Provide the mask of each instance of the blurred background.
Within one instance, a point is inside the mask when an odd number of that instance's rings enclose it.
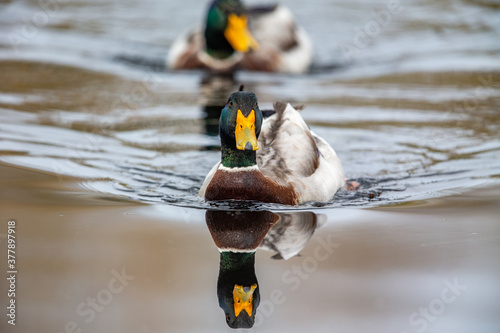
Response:
[[[0,183],[1,251],[6,253],[6,221],[16,220],[18,241],[17,326],[8,325],[4,317],[0,322],[1,332],[128,332],[229,331],[215,293],[220,256],[205,223],[205,209],[210,207],[195,195],[206,174],[220,157],[217,129],[218,104],[241,84],[258,95],[261,108],[270,108],[276,99],[308,106],[301,114],[312,129],[330,143],[342,160],[346,176],[362,184],[358,192],[340,191],[331,203],[296,207],[317,215],[316,231],[300,254],[288,260],[271,260],[272,252],[257,250],[255,270],[260,283],[261,302],[254,332],[302,332],[309,329],[319,332],[499,332],[500,290],[498,286],[500,243],[498,198],[500,194],[500,2],[492,0],[388,1],[282,0],[312,39],[315,55],[311,72],[301,75],[238,72],[233,83],[208,79],[202,71],[168,71],[165,66],[167,52],[178,35],[204,22],[207,1],[136,1],[48,0],[44,1],[0,1]],[[132,277],[119,293],[110,293],[110,282],[123,269]],[[317,247],[329,241],[338,245],[323,262],[314,257]],[[445,292],[455,283],[465,287],[454,294]],[[6,299],[7,283],[0,283],[2,305]],[[275,289],[284,292],[278,302],[270,296]],[[88,297],[102,301],[94,308],[90,307]],[[394,9],[385,21],[380,16],[390,8]],[[271,205],[267,209],[286,209]]]

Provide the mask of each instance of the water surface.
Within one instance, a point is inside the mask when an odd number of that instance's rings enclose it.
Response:
[[[239,72],[233,80],[206,77],[202,72],[168,72],[163,61],[176,36],[202,19],[204,8],[199,1],[67,1],[44,11],[38,1],[11,1],[0,4],[0,99],[1,220],[16,219],[19,232],[19,326],[13,329],[2,320],[2,330],[62,332],[68,322],[75,322],[82,331],[111,332],[230,331],[218,303],[216,289],[220,255],[205,219],[206,209],[237,209],[233,205],[212,207],[196,195],[205,175],[220,158],[217,119],[221,104],[241,84],[258,95],[261,108],[270,108],[276,99],[307,106],[302,115],[314,131],[331,143],[342,161],[346,175],[362,184],[358,192],[340,191],[331,203],[308,203],[297,207],[258,206],[281,216],[256,251],[255,266],[261,297],[254,330],[259,332],[312,330],[320,332],[342,331],[447,332],[493,332],[499,330],[499,239],[500,117],[499,6],[493,1],[447,1],[401,2],[398,10],[364,45],[356,44],[357,34],[376,22],[376,14],[387,9],[388,1],[285,1],[315,42],[315,62],[310,74],[297,76]],[[135,278],[94,317],[77,313],[78,306],[107,287],[111,278],[123,268]],[[432,319],[422,319],[418,308],[429,306],[455,278],[468,287]],[[336,245],[323,262],[316,255],[324,242]],[[296,233],[285,232],[290,221],[305,221],[307,227]],[[347,57],[341,46],[356,46],[356,53]],[[276,235],[284,235],[288,241],[280,244]]]

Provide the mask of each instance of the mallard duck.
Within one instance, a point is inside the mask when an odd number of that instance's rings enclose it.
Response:
[[[308,70],[312,59],[312,46],[309,38],[305,31],[295,23],[292,13],[288,8],[280,5],[251,8],[245,8],[240,0],[215,0],[210,5],[207,13],[204,31],[197,29],[188,32],[177,39],[172,46],[168,55],[167,64],[170,69],[208,69],[219,72],[231,72],[237,68],[243,68],[248,70],[257,71],[292,73],[302,73]]]
[[[256,95],[251,92],[240,91],[232,94],[222,111],[219,122],[219,132],[221,143],[221,160],[210,171],[200,189],[199,194],[208,201],[233,199],[240,200],[254,200],[264,202],[291,205],[312,201],[326,202],[331,200],[337,191],[345,182],[341,163],[335,152],[325,141],[310,130],[297,109],[282,102],[274,102],[274,111],[268,112],[270,116],[265,119],[259,107]]]

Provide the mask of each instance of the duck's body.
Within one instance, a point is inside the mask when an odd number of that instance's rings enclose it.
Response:
[[[256,103],[256,97],[253,93],[241,92],[232,95],[221,116],[220,129],[221,133],[222,159],[209,173],[198,193],[207,200],[252,200],[292,205],[312,201],[325,202],[331,200],[339,188],[344,185],[344,177],[341,163],[335,152],[325,141],[310,130],[297,110],[288,104],[278,102],[274,104],[274,114],[263,121],[256,120],[256,136],[255,143],[244,142],[236,145],[227,133],[241,125],[237,122],[233,127],[227,128],[230,117],[224,114],[225,110],[230,109],[229,104],[233,103],[233,108],[248,114],[251,110],[261,114]],[[255,99],[255,106],[241,105],[236,101],[241,97],[245,99]]]
[[[254,8],[244,8],[239,0],[216,0],[211,5],[208,11],[204,29],[193,29],[176,40],[170,50],[167,61],[168,67],[172,69],[207,69],[219,72],[230,72],[240,68],[255,71],[280,72],[287,73],[303,73],[309,69],[312,59],[312,46],[309,38],[303,29],[297,25],[290,10],[280,5]],[[231,29],[230,25],[239,27]]]

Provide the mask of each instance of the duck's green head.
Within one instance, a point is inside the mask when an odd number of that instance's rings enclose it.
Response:
[[[236,51],[245,53],[254,50],[258,49],[258,44],[250,33],[248,27],[247,15],[245,13],[245,9],[242,3],[238,0],[214,0],[211,4],[208,11],[205,31],[206,49],[207,53],[216,58],[223,59],[231,56]]]
[[[219,305],[224,311],[226,318],[227,325],[232,328],[250,328],[254,325],[257,308],[260,302],[260,295],[257,278],[255,274],[255,253],[243,253],[221,252],[221,256],[219,276],[217,286],[217,293],[219,301]]]
[[[263,116],[258,104],[257,98],[255,94],[250,92],[240,91],[234,93],[230,96],[226,105],[222,110],[219,122],[219,132],[221,140],[222,164],[227,167],[242,167],[251,166],[256,164],[256,152],[259,148],[257,140],[259,136],[263,120]]]

